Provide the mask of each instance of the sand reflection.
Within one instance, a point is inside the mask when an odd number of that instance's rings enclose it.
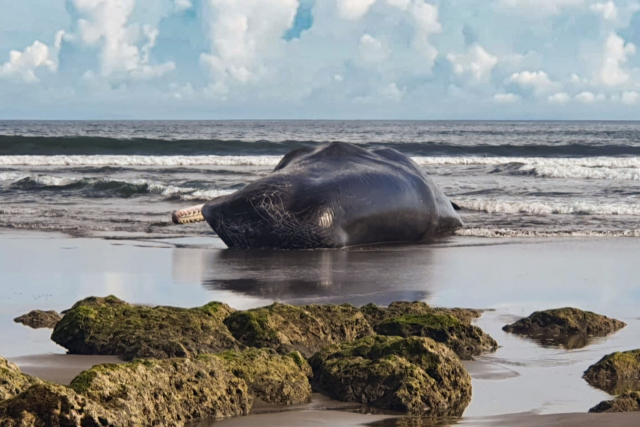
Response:
[[[363,304],[371,302],[384,305],[396,300],[425,300],[431,293],[431,278],[433,270],[432,253],[428,247],[405,247],[374,248],[351,250],[299,251],[249,251],[233,250],[209,251],[203,256],[202,285],[209,289],[230,291],[248,296],[293,303],[344,303]],[[180,260],[174,258],[174,269]]]

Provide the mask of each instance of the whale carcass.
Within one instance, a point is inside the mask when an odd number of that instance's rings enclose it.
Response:
[[[203,205],[179,210],[173,213],[173,221],[178,224],[205,220],[229,248],[267,248],[290,249],[336,248],[384,242],[420,242],[442,234],[449,233],[462,226],[462,222],[450,200],[410,158],[396,150],[388,148],[365,149],[352,144],[339,142],[295,150],[285,155],[272,173],[247,185],[235,193],[219,197]]]

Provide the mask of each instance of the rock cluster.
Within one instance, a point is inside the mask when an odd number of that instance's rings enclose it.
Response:
[[[235,311],[224,303],[215,302],[193,309],[135,306],[111,296],[104,298],[89,297],[75,304],[55,327],[51,339],[75,354],[121,355],[126,361],[136,358],[154,358],[187,357],[249,347],[271,348],[284,355],[296,350],[307,358],[328,345],[356,340],[374,334],[429,337],[450,347],[461,357],[466,358],[497,348],[497,343],[479,328],[470,324],[472,319],[480,316],[480,310],[433,308],[422,302],[394,302],[388,308],[370,304],[359,309],[349,304],[337,305],[310,305],[298,306],[276,303],[269,306],[243,311]]]
[[[61,319],[60,315],[55,311],[32,310],[28,313],[24,315],[18,317],[14,319],[14,322],[23,324],[34,329],[47,328],[51,329],[55,327],[56,323]]]
[[[369,305],[359,309],[349,304],[295,306],[277,303],[257,309],[238,311],[218,301],[193,309],[135,306],[110,295],[105,298],[90,297],[76,303],[55,326],[51,339],[76,354],[119,355],[131,363],[98,365],[76,377],[68,387],[46,383],[22,374],[17,367],[5,361],[0,373],[0,425],[4,427],[57,425],[90,427],[107,426],[180,426],[196,418],[219,418],[247,414],[255,397],[270,404],[289,405],[307,403],[313,388],[340,400],[363,403],[382,408],[429,416],[460,416],[471,399],[471,379],[457,355],[467,357],[497,348],[495,341],[470,322],[481,314],[479,310],[433,308],[422,302],[396,302],[387,307]]]
[[[330,346],[315,354],[309,361],[314,371],[314,385],[320,390],[338,400],[363,403],[382,408],[432,416],[460,416],[471,399],[471,378],[457,356],[445,346],[427,338],[408,338],[377,336],[371,336],[356,341]]]
[[[249,349],[241,352],[233,351],[212,355],[201,355],[197,357],[159,360],[146,359],[124,364],[110,364],[98,365],[78,375],[68,387],[35,380],[21,373],[15,366],[11,366],[11,375],[1,372],[1,382],[13,378],[14,384],[0,404],[0,424],[4,427],[76,426],[81,427],[115,426],[122,427],[147,426],[181,426],[193,419],[206,418],[216,419],[249,414],[255,396],[268,402],[282,404],[306,403],[312,397],[309,383],[310,367],[298,353],[283,356],[269,350]]]

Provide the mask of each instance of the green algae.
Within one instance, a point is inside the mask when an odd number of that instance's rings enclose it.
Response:
[[[314,387],[319,390],[338,400],[364,403],[377,407],[430,416],[460,416],[471,399],[471,379],[457,356],[445,346],[430,339],[413,337],[407,338],[379,336],[369,336],[359,340],[330,346],[317,353],[309,360],[314,372]]]
[[[266,307],[232,313],[224,322],[236,339],[246,346],[272,348],[283,354],[293,351],[298,351],[307,357],[327,345],[334,343],[353,340],[373,333],[372,329],[360,311],[351,305],[316,305],[294,306],[286,304],[275,303]]]
[[[488,351],[494,351],[498,348],[496,341],[476,326],[463,323],[457,318],[448,314],[436,314],[430,313],[421,315],[406,315],[398,317],[388,318],[377,324],[375,328],[376,332],[382,335],[406,337],[412,336],[427,337],[446,345],[457,353],[463,360]]]
[[[238,349],[242,347],[230,334],[222,321],[234,311],[224,303],[213,302],[201,307],[189,309],[161,306],[156,307],[136,306],[127,303],[113,296],[109,296],[105,298],[90,297],[76,303],[57,324],[52,335],[52,340],[75,354],[121,355],[126,359],[149,357],[157,358],[186,357],[202,353],[209,353],[229,349]]]

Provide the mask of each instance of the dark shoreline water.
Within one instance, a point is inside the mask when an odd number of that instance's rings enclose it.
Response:
[[[283,155],[293,149],[335,141],[355,143],[368,148],[383,146],[398,149],[411,156],[476,156],[555,157],[628,156],[640,154],[640,122],[605,122],[447,121],[239,121],[0,121],[0,155],[190,155]]]

